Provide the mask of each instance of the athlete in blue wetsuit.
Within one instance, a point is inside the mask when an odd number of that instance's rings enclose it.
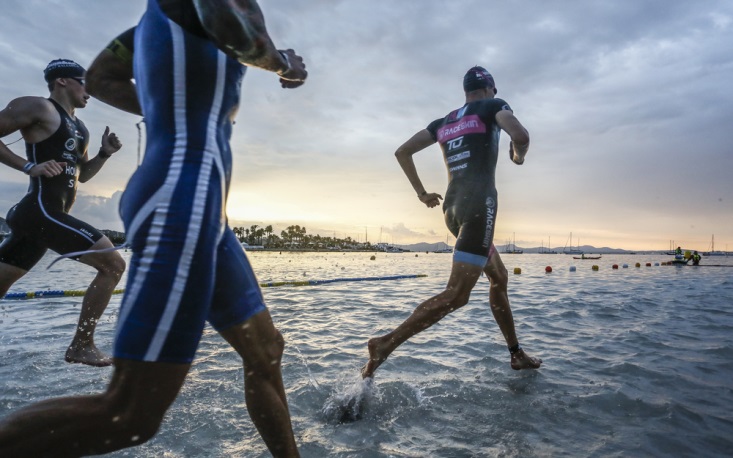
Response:
[[[84,88],[85,71],[79,64],[67,59],[58,59],[51,62],[43,73],[51,93],[49,98],[35,97],[23,97],[13,100],[0,114],[0,137],[20,130],[26,144],[26,158],[19,157],[0,142],[0,161],[30,176],[30,185],[27,193],[20,202],[10,209],[7,220],[13,232],[0,246],[0,298],[4,295],[13,284],[35,266],[49,248],[60,254],[64,254],[113,248],[110,240],[94,227],[68,214],[75,200],[78,182],[85,182],[95,176],[102,166],[121,146],[118,138],[107,128],[102,137],[102,146],[97,155],[90,159],[87,153],[89,134],[83,122],[75,116],[75,109],[85,107],[89,97]],[[112,363],[111,359],[98,350],[94,342],[94,330],[125,268],[124,260],[116,251],[89,253],[74,258],[97,269],[98,273],[92,282],[83,300],[76,334],[65,355],[66,361],[106,367]],[[63,279],[59,279],[59,287],[63,289]]]
[[[271,453],[276,456],[297,456],[280,366],[284,343],[264,304],[259,287],[244,252],[227,224],[225,206],[231,171],[230,137],[246,63],[277,73],[284,88],[301,86],[307,75],[301,58],[291,50],[277,51],[268,36],[260,10],[255,1],[193,0],[149,0],[146,12],[136,29],[116,39],[95,61],[88,72],[90,93],[117,107],[144,115],[148,134],[145,159],[128,184],[121,203],[121,214],[133,252],[125,295],[122,303],[115,346],[115,370],[107,392],[97,396],[61,399],[17,412],[0,425],[0,455],[36,456],[51,451],[60,455],[102,453],[143,443],[155,434],[168,408],[178,394],[189,369],[206,320],[240,353],[244,364],[246,404],[251,417]],[[134,46],[128,41],[134,34]]]
[[[515,330],[507,293],[508,273],[492,243],[497,213],[497,192],[495,186],[495,176],[500,130],[506,131],[511,138],[509,155],[514,163],[522,164],[529,147],[529,135],[506,102],[495,97],[496,91],[493,77],[483,67],[473,67],[465,74],[463,83],[466,99],[464,106],[431,123],[397,149],[396,157],[421,201],[431,208],[440,205],[441,194],[426,192],[418,175],[412,156],[436,142],[440,144],[449,174],[449,183],[443,207],[446,224],[456,238],[451,275],[445,291],[419,305],[407,320],[391,332],[368,341],[369,359],[362,371],[363,378],[372,377],[375,371],[397,347],[414,335],[431,326],[453,311],[465,305],[482,271],[489,277],[491,283],[489,300],[493,315],[505,338],[511,357],[511,368],[518,369],[539,368],[541,360],[527,355],[519,345]]]

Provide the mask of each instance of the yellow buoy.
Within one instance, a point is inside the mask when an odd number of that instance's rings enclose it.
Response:
[[[513,271],[514,274],[521,274],[521,268],[517,267],[515,267]]]

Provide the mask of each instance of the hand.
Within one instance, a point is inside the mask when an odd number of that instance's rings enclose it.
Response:
[[[440,205],[440,199],[443,199],[442,196],[436,193],[427,193],[422,195],[418,196],[421,202],[423,202],[427,207],[432,208]]]
[[[514,163],[518,165],[522,165],[524,162],[524,157],[520,158],[516,155],[513,142],[510,141],[510,146],[509,150],[510,158]]]
[[[280,82],[282,88],[296,88],[304,84],[308,74],[305,67],[302,57],[299,56],[291,49],[279,51],[288,57],[287,58],[290,68],[286,71],[280,74]]]
[[[102,141],[102,146],[99,152],[104,152],[108,157],[115,153],[121,149],[122,145],[115,133],[110,133],[110,129],[107,125],[104,134],[103,132]]]
[[[29,175],[32,177],[37,177],[41,176],[50,178],[59,175],[64,172],[64,169],[66,165],[66,162],[57,162],[54,160],[50,160],[45,162],[37,164],[31,169]]]

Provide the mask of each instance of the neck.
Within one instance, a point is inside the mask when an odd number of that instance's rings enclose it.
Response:
[[[468,103],[485,99],[495,98],[494,97],[493,89],[482,89],[478,90],[472,91],[465,94],[466,99],[466,103]]]
[[[73,117],[75,112],[75,108],[70,102],[67,98],[62,95],[55,92],[51,92],[50,98],[59,104],[69,115]]]

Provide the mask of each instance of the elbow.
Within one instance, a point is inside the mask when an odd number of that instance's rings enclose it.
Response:
[[[410,156],[409,152],[403,147],[401,146],[396,150],[394,154],[397,160],[401,162],[401,161]]]
[[[514,134],[511,138],[512,142],[517,145],[528,145],[530,141],[530,138],[527,130],[523,129],[522,131]]]

